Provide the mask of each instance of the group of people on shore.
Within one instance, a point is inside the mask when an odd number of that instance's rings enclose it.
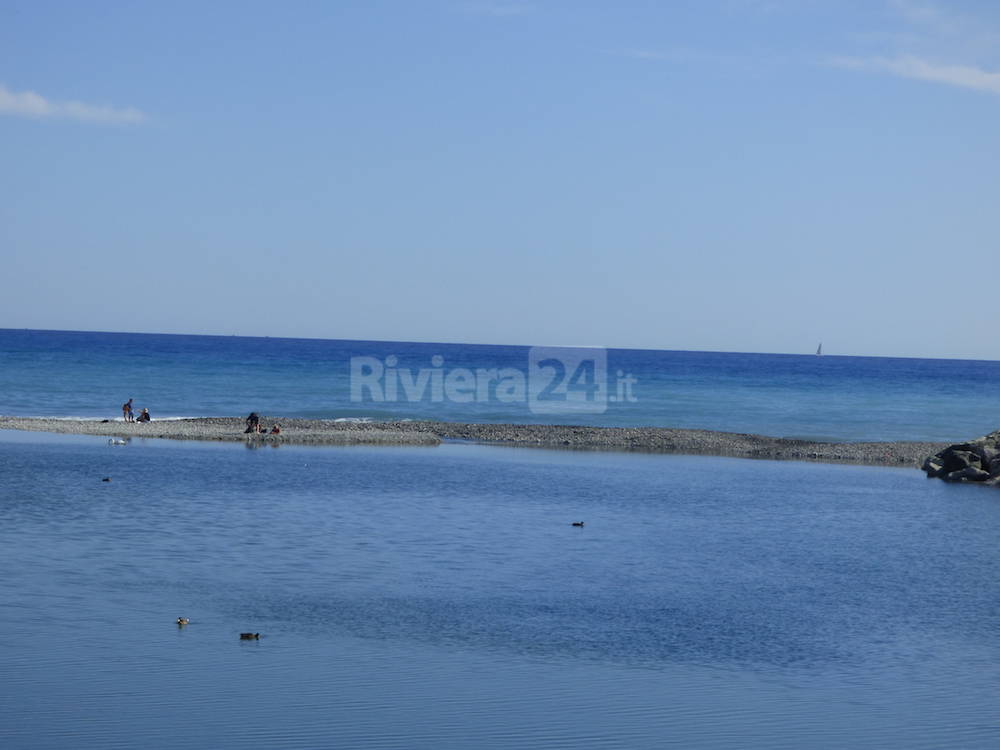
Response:
[[[122,407],[124,421],[130,423],[135,422],[142,423],[151,422],[151,417],[148,408],[143,408],[138,417],[134,414],[133,403],[133,398],[129,398],[128,400]]]
[[[245,434],[254,434],[277,435],[281,434],[281,427],[275,423],[269,431],[266,426],[261,425],[260,418],[257,413],[251,412],[249,416],[245,419],[246,427]],[[125,422],[130,423],[143,423],[152,421],[148,408],[143,408],[141,412],[138,416],[135,415],[133,405],[133,398],[129,398],[122,406],[123,417]]]
[[[266,426],[261,425],[259,415],[252,411],[245,420],[246,426],[245,434],[264,434],[277,435],[282,432],[278,424],[274,424],[269,432]]]

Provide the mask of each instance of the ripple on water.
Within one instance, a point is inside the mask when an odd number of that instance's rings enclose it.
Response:
[[[481,748],[840,747],[849,746],[996,747],[1000,714],[996,708],[1000,509],[985,492],[925,483],[916,472],[673,457],[529,453],[463,446],[428,452],[366,450],[280,451],[262,455],[186,446],[119,454],[117,471],[146,483],[87,483],[102,455],[85,443],[3,445],[7,495],[0,501],[1,601],[0,746],[6,748],[245,747]],[[243,631],[262,632],[260,641],[240,641]],[[584,530],[567,524],[586,517]]]

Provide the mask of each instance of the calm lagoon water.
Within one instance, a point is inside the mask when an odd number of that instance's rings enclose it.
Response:
[[[97,438],[0,433],[0,747],[6,748],[661,748],[1000,747],[1000,503],[996,491],[929,481],[913,470],[673,456],[565,452],[459,445],[430,448],[266,448],[137,440],[116,448]],[[260,631],[260,641],[239,641],[240,631]],[[192,624],[180,630],[173,621],[183,614]]]

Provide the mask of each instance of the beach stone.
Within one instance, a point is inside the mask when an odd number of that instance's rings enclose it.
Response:
[[[973,466],[977,468],[981,468],[981,458],[974,452],[966,449],[962,446],[954,446],[945,450],[943,455],[944,463],[943,468],[946,473],[949,473]]]
[[[994,486],[1000,486],[1000,429],[977,439],[952,445],[925,459],[921,467],[928,477],[937,477],[949,481],[982,482]]]
[[[940,476],[944,473],[942,463],[936,460],[935,457],[928,457],[921,466],[921,470],[926,472],[929,478],[935,478]]]
[[[969,466],[962,469],[948,473],[943,478],[947,481],[983,481],[990,478],[990,474],[984,470],[971,466]]]
[[[956,447],[959,449],[974,454],[979,458],[981,466],[986,466],[997,454],[997,450],[986,443],[982,442],[970,442]]]

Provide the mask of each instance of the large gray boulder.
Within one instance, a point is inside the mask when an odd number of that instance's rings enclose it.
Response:
[[[1000,429],[980,438],[964,443],[953,445],[926,459],[921,467],[929,477],[938,477],[947,481],[970,482],[982,482],[994,486],[1000,486]]]

